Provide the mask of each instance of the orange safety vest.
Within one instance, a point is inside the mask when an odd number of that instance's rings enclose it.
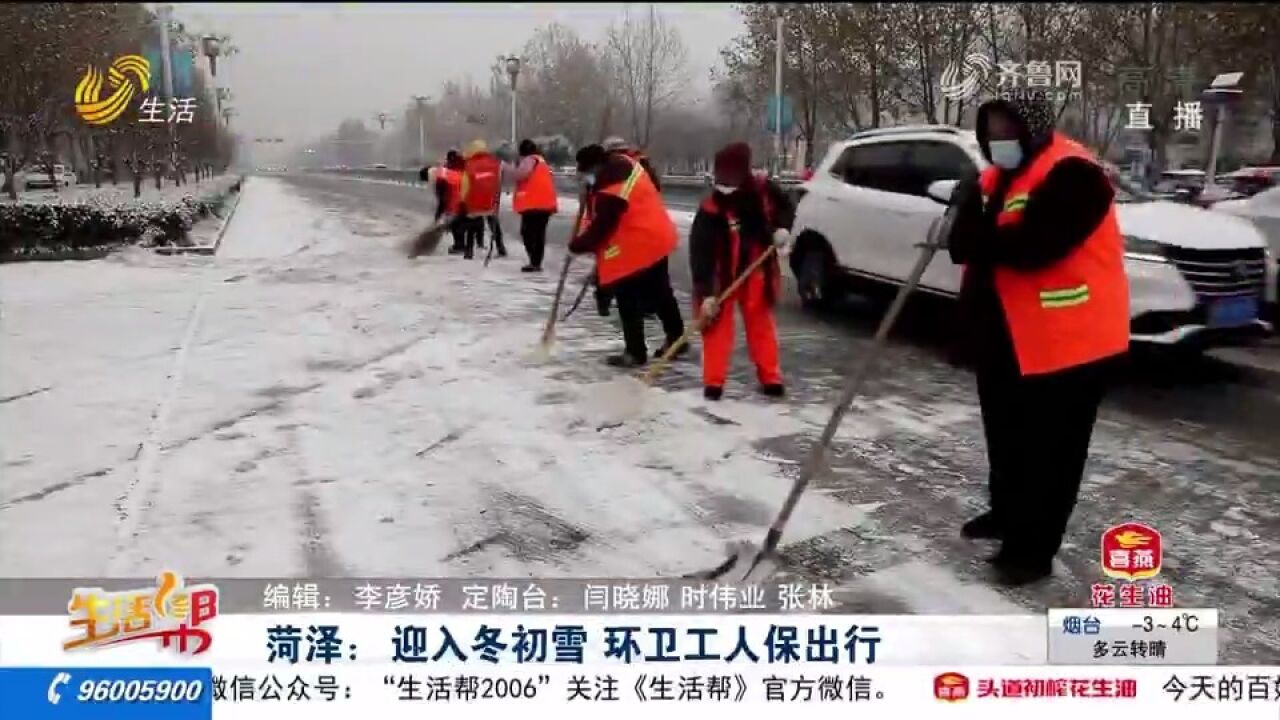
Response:
[[[542,211],[554,213],[558,210],[557,194],[550,168],[541,155],[532,155],[535,164],[531,173],[518,183],[513,201],[514,210],[518,213],[529,211]]]
[[[1045,269],[1026,271],[1000,267],[995,268],[995,284],[1004,312],[1022,376],[1055,372],[1126,352],[1130,338],[1129,289],[1124,263],[1124,246],[1114,204],[1094,232],[1067,257]],[[1075,157],[1098,162],[1086,148],[1056,132],[1051,142],[1010,185],[996,223],[1001,226],[1018,223],[1029,196],[1038,187],[1060,160]],[[989,197],[997,187],[1002,169],[993,165],[984,170],[979,180],[984,196]]]
[[[448,193],[446,201],[446,212],[451,215],[456,215],[461,207],[462,203],[461,191],[462,179],[462,173],[457,170],[441,166],[438,172],[438,177],[445,182],[448,188]]]
[[[625,181],[597,189],[592,195],[605,194],[617,196],[627,201],[628,205],[613,235],[596,249],[598,281],[601,286],[605,286],[653,265],[669,255],[678,246],[678,232],[664,205],[661,195],[638,162],[629,159],[632,169]],[[592,214],[590,199],[582,221],[583,232],[589,226]]]
[[[461,194],[468,216],[492,215],[496,212],[500,190],[501,166],[496,157],[487,153],[481,153],[466,159],[461,186]]]

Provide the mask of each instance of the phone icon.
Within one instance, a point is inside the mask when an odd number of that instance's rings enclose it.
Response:
[[[58,688],[69,683],[71,679],[71,674],[64,672],[59,672],[52,680],[48,688],[47,697],[49,703],[55,705],[59,703],[61,698]]]

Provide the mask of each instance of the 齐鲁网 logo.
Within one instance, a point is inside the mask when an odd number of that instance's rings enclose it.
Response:
[[[150,85],[150,64],[144,57],[137,55],[126,55],[116,59],[108,69],[106,75],[93,65],[89,67],[75,89],[75,106],[77,114],[86,122],[92,125],[106,125],[117,119],[128,107],[134,96],[148,92]],[[110,88],[110,93],[106,98],[102,98],[104,83]]]
[[[67,651],[90,647],[102,647],[149,639],[159,640],[164,648],[175,648],[178,653],[194,655],[205,652],[211,644],[211,634],[205,625],[218,615],[218,589],[210,584],[185,586],[180,575],[167,571],[161,574],[155,587],[124,591],[105,591],[100,588],[76,588],[68,605],[71,628],[79,631],[79,636],[65,641],[62,647]]]
[[[966,55],[962,64],[952,61],[945,68],[940,77],[940,88],[944,97],[953,101],[967,100],[974,97],[993,68],[992,62],[987,56],[980,53],[971,53]]]
[[[1130,581],[1150,579],[1159,575],[1162,563],[1162,537],[1157,530],[1141,523],[1124,523],[1106,530],[1101,537],[1101,564],[1104,574],[1110,577]]]

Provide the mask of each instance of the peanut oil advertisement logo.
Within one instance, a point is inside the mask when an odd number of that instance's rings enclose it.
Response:
[[[937,700],[952,703],[959,702],[967,699],[970,692],[970,682],[967,676],[954,672],[948,672],[937,675],[934,680],[934,695]]]
[[[146,93],[150,87],[150,64],[147,59],[139,55],[126,55],[118,58],[109,66],[105,75],[96,67],[90,65],[76,87],[74,96],[76,113],[88,124],[98,126],[110,124],[122,115],[135,97]],[[104,84],[109,90],[109,94],[103,98]]]
[[[1161,534],[1153,528],[1140,523],[1124,523],[1108,529],[1101,535],[1101,564],[1104,574],[1113,578],[1130,581],[1146,580],[1156,577],[1161,570],[1163,550]]]

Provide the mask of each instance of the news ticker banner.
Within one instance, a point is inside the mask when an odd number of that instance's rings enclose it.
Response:
[[[660,656],[666,643],[699,660],[710,660],[699,648],[737,642],[732,660],[752,657],[752,645],[792,642],[808,653],[825,653],[830,636],[845,644],[850,664],[912,665],[946,663],[996,665],[1083,664],[1211,664],[1217,661],[1218,612],[1210,609],[1097,608],[1002,616],[852,615],[835,610],[824,587],[789,584],[743,587],[681,582],[524,581],[523,590],[513,581],[440,580],[421,583],[423,597],[394,599],[407,581],[320,584],[249,580],[187,583],[177,573],[164,572],[154,581],[25,581],[0,585],[0,664],[60,664],[59,651],[105,647],[139,649],[158,640],[215,661],[259,662],[262,648],[305,647],[308,653],[335,653],[334,647],[362,647],[365,660],[391,659],[405,643],[426,643],[433,637],[490,661],[494,652],[513,654],[534,635],[556,649],[573,644],[600,653],[603,660],[669,662]],[[656,606],[660,597],[668,598],[667,614],[637,612],[629,608],[646,599]],[[758,614],[747,607],[787,606],[788,613]],[[134,663],[148,663],[145,650]],[[214,631],[224,639],[213,648]],[[457,661],[468,662],[467,654],[459,651]]]
[[[614,720],[660,716],[667,720],[706,717],[708,712],[833,711],[841,716],[983,718],[1079,719],[1085,713],[1121,718],[1123,712],[1156,713],[1162,719],[1273,720],[1280,714],[1280,667],[941,667],[832,669],[807,665],[764,668],[618,667],[595,663],[575,668],[427,667],[412,670],[388,664],[340,668],[321,674],[255,667],[230,668],[147,666],[120,667],[66,666],[0,669],[0,691],[5,716],[30,720],[147,720],[253,720],[297,717],[318,720],[359,717],[420,718],[426,713],[529,713],[529,717],[598,718],[604,713]]]

